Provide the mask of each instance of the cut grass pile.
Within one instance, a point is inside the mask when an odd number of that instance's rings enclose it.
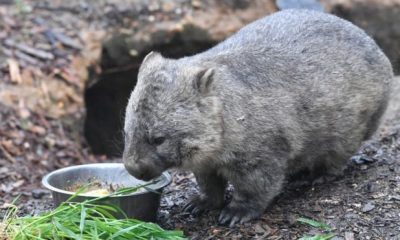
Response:
[[[109,205],[99,204],[98,201],[114,195],[127,194],[136,191],[139,187],[121,189],[105,197],[100,197],[80,202],[72,202],[74,197],[83,191],[83,189],[69,199],[53,210],[37,216],[31,216],[17,217],[18,208],[13,203],[9,209],[0,225],[0,240],[19,240],[34,239],[39,240],[50,239],[59,240],[80,239],[84,240],[88,239],[92,240],[97,239],[170,239],[185,239],[182,231],[166,231],[156,224],[126,218],[122,219],[118,219],[113,216],[117,213],[125,214],[117,207]]]

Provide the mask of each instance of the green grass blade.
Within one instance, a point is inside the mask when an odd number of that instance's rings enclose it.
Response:
[[[80,234],[81,238],[82,237],[85,226],[86,216],[86,209],[84,205],[82,205],[81,210],[80,220],[80,224],[79,228],[81,236]]]
[[[332,230],[331,229],[330,226],[327,225],[327,224],[310,219],[306,218],[298,218],[297,221],[304,224],[309,225],[313,227],[328,231]]]
[[[115,233],[107,239],[111,240],[115,239],[120,236],[135,229],[139,227],[139,225],[133,225],[133,226],[123,229],[122,229]],[[131,236],[133,238],[138,236]],[[130,235],[132,235],[131,233]]]
[[[76,239],[80,239],[79,235],[75,233],[66,227],[64,226],[59,222],[53,219],[53,223],[57,228],[59,230],[63,233],[67,235],[69,238]]]

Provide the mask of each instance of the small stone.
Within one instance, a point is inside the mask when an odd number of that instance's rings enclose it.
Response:
[[[26,108],[21,108],[21,110],[20,108],[18,112],[19,116],[23,119],[26,119],[30,117],[31,113],[30,115],[29,109],[28,111]]]
[[[258,224],[256,225],[255,225],[254,229],[255,233],[260,234],[264,234],[265,233],[265,229],[259,224]]]
[[[53,139],[49,137],[45,137],[45,141],[47,146],[50,148],[52,148],[56,143],[57,142]]]
[[[363,165],[359,168],[362,170],[365,170],[369,168],[365,165]]]
[[[363,164],[371,163],[375,161],[374,159],[366,155],[356,155],[351,158],[351,161],[358,165]]]
[[[194,8],[198,9],[202,7],[202,5],[201,1],[197,0],[192,0],[192,4],[193,8]]]
[[[337,236],[333,236],[335,237],[331,238],[331,240],[346,240],[344,238]]]
[[[155,16],[151,15],[149,16],[148,17],[148,21],[150,22],[154,22],[155,20]]]
[[[131,55],[133,57],[137,57],[139,54],[139,52],[135,49],[130,49],[129,51],[129,55]]]
[[[352,232],[345,232],[345,240],[354,240],[354,233]]]
[[[375,205],[371,202],[369,202],[363,206],[362,211],[363,212],[368,212],[374,209],[375,207]]]
[[[393,196],[389,196],[389,200],[393,200],[400,201],[400,195],[391,195]]]

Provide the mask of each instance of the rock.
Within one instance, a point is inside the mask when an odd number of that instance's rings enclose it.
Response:
[[[391,200],[400,201],[400,195],[391,195],[393,196],[389,196],[389,200]]]
[[[363,206],[362,211],[363,212],[365,213],[370,211],[374,209],[375,207],[375,205],[371,202],[369,202]]]
[[[375,162],[376,161],[372,158],[368,156],[363,154],[358,154],[360,155],[356,155],[352,157],[351,156],[351,161],[355,163],[356,164],[363,164]]]
[[[269,235],[271,233],[271,229],[268,225],[264,224],[257,224],[253,226],[253,229],[255,233],[259,235],[263,235],[264,237]]]
[[[85,94],[86,116],[84,130],[85,136],[94,153],[117,157],[121,155],[123,146],[122,129],[123,118],[126,104],[130,94],[136,83],[138,69],[143,58],[152,50],[159,51],[166,57],[177,58],[197,53],[207,49],[229,36],[244,25],[252,21],[277,10],[274,1],[266,0],[250,1],[246,0],[224,1],[211,0],[203,3],[201,7],[197,6],[176,18],[169,19],[164,21],[155,21],[141,22],[140,29],[131,33],[114,36],[103,43],[100,66],[94,65],[90,67],[90,75],[86,87]]]

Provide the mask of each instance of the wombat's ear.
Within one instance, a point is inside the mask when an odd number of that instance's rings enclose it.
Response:
[[[146,55],[142,62],[142,64],[143,64],[151,60],[157,59],[161,59],[162,57],[162,55],[161,54],[157,52],[152,51]]]
[[[207,94],[210,90],[211,89],[214,76],[214,69],[210,68],[211,69],[206,69],[199,72],[196,76],[193,83],[195,89],[199,91],[199,92],[203,94]]]

